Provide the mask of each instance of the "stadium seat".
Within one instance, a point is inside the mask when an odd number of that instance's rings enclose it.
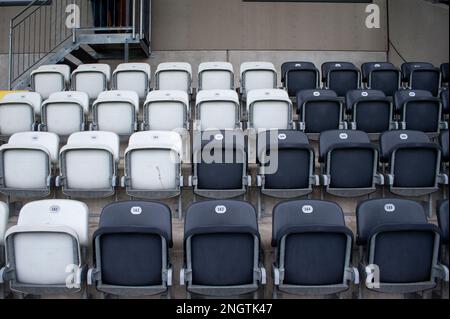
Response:
[[[6,195],[21,198],[37,198],[44,197],[50,194],[54,173],[58,160],[59,138],[56,134],[44,132],[24,132],[22,133],[17,133],[11,136],[8,143],[1,146],[0,149],[1,168],[0,169],[0,192]]]
[[[81,132],[72,134],[68,139],[67,144],[60,150],[60,174],[57,178],[56,182],[56,186],[61,187],[65,195],[77,198],[100,198],[112,196],[115,192],[115,187],[118,181],[118,166],[120,158],[119,153],[119,138],[117,134],[110,132],[92,131],[94,132]]]
[[[166,198],[179,197],[179,214],[181,214],[181,189],[183,186],[183,177],[181,172],[182,150],[182,140],[180,135],[176,132],[164,131],[147,131],[145,132],[139,132],[132,135],[125,153],[125,175],[122,179],[122,187],[126,187],[127,194],[133,197],[149,199],[161,199]]]
[[[197,93],[196,104],[196,123],[195,128],[198,130],[217,129],[219,130],[241,128],[240,117],[240,103],[238,95],[234,90],[204,90]]]
[[[324,84],[324,88],[333,90],[341,97],[345,97],[348,91],[353,90],[359,89],[361,86],[361,74],[359,70],[353,63],[345,62],[327,62],[322,65],[322,81]]]
[[[438,222],[441,230],[442,236],[442,244],[448,247],[449,243],[449,202],[450,201],[446,200],[439,203],[438,204],[437,208],[437,212]],[[448,255],[448,251],[447,249],[447,253]]]
[[[188,63],[174,62],[172,63],[162,63],[158,65],[155,75],[155,90],[178,90],[186,92],[188,94],[192,94],[192,66]]]
[[[241,77],[240,81],[241,85],[240,89],[244,100],[246,99],[249,92],[253,90],[260,89],[273,89],[277,88],[277,72],[273,64],[269,62],[245,62],[241,64],[240,73]]]
[[[315,159],[314,150],[310,145],[307,137],[304,133],[297,131],[274,130],[262,132],[258,135],[258,145],[259,173],[257,177],[257,185],[260,189],[260,193],[258,197],[258,216],[261,217],[261,194],[276,198],[298,198],[312,193],[313,187],[319,184],[319,177],[314,174]]]
[[[389,98],[381,91],[375,90],[354,90],[348,92],[346,97],[347,113],[351,115],[351,128],[354,129],[363,131],[370,134],[377,134],[397,128],[397,123],[393,121],[394,117],[393,104]]]
[[[184,267],[180,272],[180,283],[187,286],[188,293],[206,296],[221,297],[227,297],[251,294],[256,294],[260,286],[266,284],[266,273],[260,259],[260,240],[255,209],[247,202],[223,200],[205,201],[192,204],[187,210],[186,215],[184,235],[185,261]]]
[[[320,154],[319,161],[322,171],[322,184],[328,193],[336,196],[345,197],[353,197],[367,195],[376,192],[376,185],[384,185],[384,180],[382,175],[377,173],[379,153],[377,148],[370,141],[368,134],[362,131],[340,130],[332,130],[321,133],[319,141],[319,150]]]
[[[273,222],[272,245],[276,249],[273,275],[275,287],[274,294],[275,299],[280,291],[290,294],[307,295],[324,295],[337,294],[350,289],[349,281],[359,284],[359,274],[357,269],[351,267],[353,236],[352,231],[346,227],[343,210],[336,204],[331,202],[312,200],[296,200],[281,203],[275,206],[273,212]]]
[[[445,163],[449,163],[450,159],[449,150],[449,131],[447,130],[443,131],[442,131],[440,136],[439,141],[441,147],[442,155],[442,161]]]
[[[6,136],[10,136],[16,133],[32,131],[35,127],[36,118],[40,116],[42,99],[38,93],[30,92],[22,92],[20,93],[15,93],[7,94],[0,102],[0,135]]]
[[[448,176],[439,173],[441,162],[441,151],[438,145],[431,142],[429,138],[425,133],[418,131],[393,131],[383,133],[380,138],[381,158],[381,162],[385,164],[385,171],[387,178],[386,183],[391,193],[402,196],[422,196],[436,192],[439,188],[439,184],[448,184]]]
[[[364,277],[368,289],[379,292],[402,294],[419,292],[435,288],[437,278],[448,280],[448,269],[439,263],[439,251],[440,231],[436,226],[428,223],[423,207],[418,203],[410,200],[396,199],[376,199],[363,202],[357,206],[357,244],[361,246],[360,255],[360,272]]]
[[[113,73],[112,84],[112,88],[115,90],[128,91],[132,91],[136,92],[141,100],[144,100],[149,92],[151,80],[151,68],[149,64],[145,63],[123,63],[119,64]]]
[[[246,194],[247,187],[251,185],[251,177],[247,175],[247,157],[244,134],[240,130],[232,131],[223,131],[209,130],[202,132],[194,131],[193,142],[193,176],[190,176],[189,185],[192,186],[195,194],[208,198],[218,199],[233,198]]]
[[[400,116],[401,128],[405,130],[416,130],[432,134],[438,134],[443,125],[441,121],[442,107],[439,99],[432,96],[431,92],[420,90],[401,90],[396,93],[394,100],[396,111]]]
[[[343,100],[337,96],[335,92],[331,90],[320,90],[310,90],[300,91],[297,95],[297,112],[299,115],[300,129],[309,135],[312,139],[316,140],[321,132],[329,130],[340,129],[345,129]]]
[[[41,123],[38,130],[43,131],[52,132],[62,136],[67,136],[75,132],[84,131],[87,127],[87,121],[89,117],[89,98],[87,94],[83,92],[69,91],[65,92],[59,92],[51,94],[49,98],[42,104],[41,113]]]
[[[9,217],[9,208],[7,204],[3,202],[0,202],[0,247],[4,247],[4,236],[7,228]],[[3,253],[3,249],[1,249],[0,252],[0,267],[3,266],[4,258]]]
[[[111,67],[107,64],[81,64],[72,74],[72,78],[71,83],[73,91],[79,91],[87,93],[89,97],[90,101],[96,100],[99,94],[109,89],[109,84],[111,76]]]
[[[44,200],[28,203],[21,209],[17,225],[10,228],[5,235],[6,254],[8,262],[7,266],[1,271],[4,282],[9,282],[12,290],[20,293],[34,295],[55,295],[81,292],[86,276],[87,268],[85,264],[87,248],[89,244],[88,235],[88,221],[89,213],[88,208],[84,203],[70,200]]]
[[[119,135],[129,135],[138,130],[139,98],[138,94],[133,91],[108,91],[100,93],[100,94],[92,107],[93,118],[92,123],[92,130],[107,131],[113,132]]]
[[[443,114],[447,115],[450,113],[449,100],[449,93],[448,89],[444,89],[443,91],[442,89],[441,96],[442,110]]]
[[[424,90],[430,92],[434,96],[438,96],[441,82],[441,76],[440,69],[435,67],[432,63],[416,62],[412,62],[408,63],[403,63],[401,67],[402,71],[403,82],[406,83],[407,87],[411,90]]]
[[[284,88],[286,88],[290,97],[296,97],[299,92],[305,90],[314,90],[320,88],[320,72],[313,63],[309,62],[287,62],[282,64],[281,71],[282,77],[281,81]]]
[[[205,90],[234,90],[234,73],[233,64],[226,62],[206,62],[200,64],[198,70],[198,91]]]
[[[45,65],[41,66],[37,69],[31,73],[31,87],[32,91],[40,94],[43,99],[48,99],[51,94],[58,92],[65,91],[70,85],[70,68],[68,65],[59,64],[55,65]]]
[[[248,128],[256,130],[277,129],[293,129],[293,112],[292,103],[286,91],[278,89],[259,89],[257,90],[253,90],[248,93],[246,102],[247,104],[248,124]]]
[[[389,97],[393,97],[397,91],[401,88],[401,71],[397,68],[391,63],[387,62],[370,62],[362,64],[361,68],[362,72],[362,80],[365,85],[367,89],[382,91],[385,95]]]
[[[172,230],[170,209],[164,204],[154,202],[138,201],[129,201],[125,202],[118,202],[107,205],[102,211],[98,228],[93,235],[94,249],[94,267],[88,271],[88,284],[94,285],[98,291],[108,294],[129,297],[135,297],[148,296],[167,293],[169,288],[172,284],[172,268],[169,257],[169,250],[172,246]]]
[[[441,75],[441,80],[443,85],[447,85],[448,87],[449,79],[449,63],[444,63],[440,65]]]

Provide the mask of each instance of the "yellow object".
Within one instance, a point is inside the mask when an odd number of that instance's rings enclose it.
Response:
[[[12,93],[23,92],[28,92],[26,91],[6,91],[6,90],[4,91],[0,90],[0,101],[2,100],[5,95]]]

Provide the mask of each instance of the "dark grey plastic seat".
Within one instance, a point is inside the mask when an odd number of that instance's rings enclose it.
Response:
[[[354,90],[348,92],[346,98],[347,113],[351,115],[351,128],[354,129],[363,131],[370,134],[377,134],[397,128],[393,115],[393,105],[391,101],[382,91],[374,90]]]
[[[102,211],[98,228],[93,235],[94,255],[94,268],[89,271],[88,279],[90,284],[94,284],[99,291],[109,294],[133,297],[169,293],[169,288],[172,284],[172,267],[169,260],[169,250],[172,246],[172,235],[171,212],[168,206],[161,203],[145,201],[128,201],[126,202],[118,202],[107,205]]]
[[[370,89],[382,91],[385,95],[390,97],[394,96],[395,92],[401,88],[401,71],[397,68],[391,63],[387,62],[369,62],[362,64],[361,68],[362,74],[362,80],[366,85],[367,89]]]
[[[378,174],[378,159],[379,155],[378,150],[370,141],[368,134],[362,131],[342,130],[333,130],[324,132],[320,135],[319,146],[319,151],[320,155],[319,160],[321,164],[322,174],[322,182],[327,192],[335,196],[348,197],[353,197],[367,195],[376,191],[377,185],[384,185],[383,175]]]
[[[331,202],[312,200],[286,201],[275,206],[273,213],[273,221],[272,244],[276,249],[273,273],[275,286],[275,293],[279,291],[293,294],[308,295],[320,295],[335,294],[345,291],[349,288],[349,281],[359,284],[359,274],[357,269],[351,267],[351,262],[353,235],[350,229],[346,227],[342,209],[336,204]]]
[[[442,131],[440,136],[439,141],[441,147],[442,153],[442,161],[446,163],[448,163],[450,159],[449,150],[449,131],[447,130],[443,131]]]
[[[442,83],[444,83],[448,84],[449,82],[449,63],[442,63],[440,67],[441,73],[441,77]]]
[[[436,192],[439,188],[439,184],[448,184],[448,177],[444,174],[440,174],[441,154],[440,147],[431,142],[428,136],[424,132],[404,130],[406,131],[393,131],[383,133],[380,138],[381,154],[381,161],[388,164],[385,170],[387,178],[386,183],[392,193],[402,196],[422,196]]]
[[[434,66],[433,64],[424,62],[411,62],[407,63],[403,63],[401,67],[402,71],[402,80],[408,85],[409,89],[414,90],[424,90],[430,92],[434,96],[438,96],[441,82],[441,74],[440,69]]]
[[[251,184],[251,178],[247,174],[247,156],[244,137],[242,131],[238,130],[216,131],[218,130],[209,130],[201,132],[194,133],[193,150],[193,175],[190,179],[190,183],[194,189],[194,193],[207,198],[218,199],[234,198],[245,194],[249,185]]]
[[[443,114],[448,114],[450,113],[449,100],[449,93],[448,89],[444,89],[443,91],[442,89],[441,96],[442,110]]]
[[[448,269],[439,263],[440,231],[436,226],[428,223],[423,207],[418,203],[410,200],[390,199],[385,198],[365,201],[358,205],[357,212],[357,244],[361,246],[363,251],[360,257],[360,272],[365,274],[367,288],[378,292],[389,293],[413,293],[435,288],[437,279],[443,279],[448,281]]]
[[[295,97],[297,93],[303,90],[314,89],[318,89],[320,86],[320,72],[313,63],[309,62],[287,62],[282,64],[281,70],[282,76],[281,80],[283,85],[288,91],[289,97]]]
[[[184,240],[185,246],[185,264],[180,273],[180,283],[187,286],[187,292],[206,296],[225,297],[256,293],[260,286],[266,282],[266,275],[260,259],[260,242],[256,212],[253,206],[246,202],[230,200],[216,200],[193,203],[187,210],[185,220]]]
[[[442,107],[439,99],[433,96],[430,92],[422,90],[404,90],[396,92],[394,99],[396,112],[400,115],[401,120],[401,128],[408,130],[417,130],[432,134],[438,134],[440,130],[445,125],[441,122],[442,114]]]
[[[297,114],[299,114],[300,120],[300,129],[312,137],[312,139],[316,139],[320,133],[329,130],[345,128],[344,117],[344,101],[333,90],[323,89],[319,89],[315,90],[306,90],[298,92],[297,97]]]
[[[437,209],[437,214],[439,225],[441,229],[442,235],[442,241],[444,245],[448,246],[449,242],[449,200],[446,200],[438,204]]]
[[[340,97],[345,97],[346,93],[351,90],[359,89],[361,86],[361,74],[359,70],[353,63],[347,62],[327,62],[322,65],[322,82],[324,83],[324,87],[330,89],[334,90]]]

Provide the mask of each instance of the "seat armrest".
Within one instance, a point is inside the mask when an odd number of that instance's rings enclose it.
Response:
[[[350,267],[345,270],[345,280],[352,282],[356,285],[359,285],[360,281],[360,277],[358,269],[354,267]]]
[[[257,185],[258,187],[262,187],[263,183],[263,177],[261,175],[257,175],[256,180]]]
[[[374,177],[375,184],[378,185],[383,185],[385,184],[385,180],[384,175],[380,174],[376,174]]]
[[[449,179],[448,175],[444,174],[438,174],[437,179],[438,177],[438,183],[442,185],[448,185],[449,183]]]
[[[433,275],[434,278],[438,278],[446,282],[449,282],[449,270],[447,266],[441,264],[437,264],[439,265],[434,266],[432,271]]]
[[[331,177],[328,175],[322,174],[324,175],[320,175],[320,176],[322,183],[320,183],[324,186],[329,186],[330,184]]]
[[[392,174],[386,174],[385,179],[385,184],[390,186],[394,184],[394,175]]]

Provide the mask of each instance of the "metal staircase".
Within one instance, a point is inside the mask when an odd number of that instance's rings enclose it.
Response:
[[[76,0],[35,0],[21,12],[11,19],[9,41],[9,88],[13,90],[30,88],[30,73],[41,65],[62,63],[70,65],[72,69],[83,63],[92,63],[102,59],[121,59],[127,61],[131,58],[143,58],[149,56],[151,44],[151,0],[126,0],[116,1]],[[116,12],[121,12],[120,17]]]

